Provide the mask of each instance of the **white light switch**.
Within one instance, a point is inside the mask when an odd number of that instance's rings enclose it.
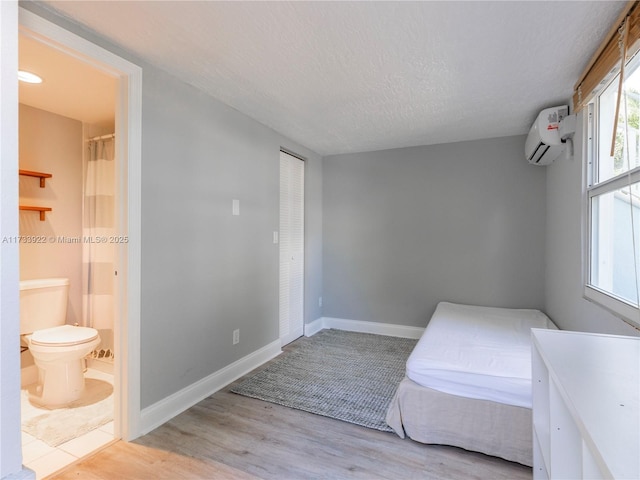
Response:
[[[240,215],[240,201],[237,199],[233,199],[232,202],[232,215],[236,216]]]
[[[276,244],[279,242],[279,233],[278,231],[274,231],[273,234],[273,243]]]

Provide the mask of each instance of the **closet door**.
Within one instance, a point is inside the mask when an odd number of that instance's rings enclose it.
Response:
[[[304,171],[304,161],[284,152],[280,152],[280,225],[279,244],[280,248],[279,313],[280,336],[281,346],[289,343],[303,335],[304,319]]]

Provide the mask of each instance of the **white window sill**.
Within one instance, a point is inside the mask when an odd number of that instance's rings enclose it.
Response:
[[[589,285],[585,285],[583,294],[584,298],[604,308],[614,315],[620,318],[627,323],[636,328],[640,328],[640,310],[636,307],[615,298]]]

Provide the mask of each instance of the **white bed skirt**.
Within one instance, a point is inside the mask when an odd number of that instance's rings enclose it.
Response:
[[[471,399],[444,393],[419,385],[405,377],[399,386],[387,412],[386,421],[402,439],[406,436],[420,443],[450,445],[499,457],[532,467],[532,411],[528,408],[503,404],[486,400]]]

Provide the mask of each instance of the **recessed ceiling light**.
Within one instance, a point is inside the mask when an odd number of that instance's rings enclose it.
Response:
[[[43,82],[42,78],[35,74],[30,72],[24,71],[18,71],[18,78],[19,80],[27,83],[38,84]]]

